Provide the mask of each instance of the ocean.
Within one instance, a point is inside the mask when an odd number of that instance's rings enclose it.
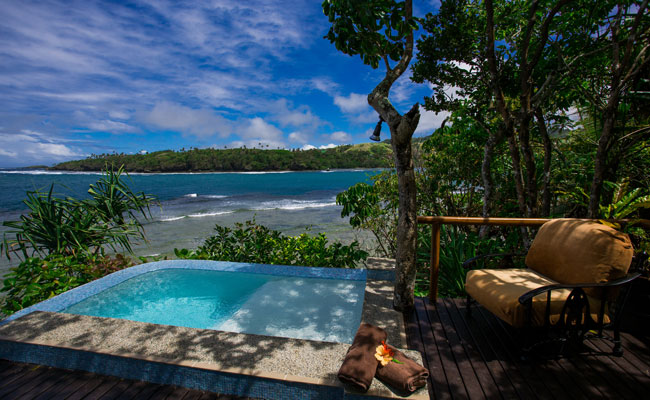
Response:
[[[124,178],[132,189],[156,196],[162,205],[152,209],[153,219],[143,224],[148,242],[134,244],[134,251],[137,256],[158,256],[173,255],[174,248],[195,248],[211,235],[216,224],[229,226],[255,218],[256,222],[289,235],[296,235],[307,231],[311,234],[325,233],[331,241],[347,243],[357,239],[366,248],[372,248],[372,240],[369,235],[355,231],[349,226],[348,219],[340,217],[341,207],[335,204],[336,195],[351,186],[362,181],[370,182],[370,177],[379,170],[336,170],[332,171],[288,172],[137,174],[132,174]],[[85,173],[38,171],[6,171],[0,171],[0,221],[17,220],[27,210],[23,202],[27,191],[39,190],[48,191],[51,184],[55,184],[54,191],[58,196],[87,197],[88,186],[98,180],[100,173]],[[13,256],[9,262],[4,255],[0,261],[0,276],[18,262]],[[0,226],[0,235],[8,229]]]

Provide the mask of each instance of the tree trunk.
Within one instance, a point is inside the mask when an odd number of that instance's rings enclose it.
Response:
[[[502,139],[503,134],[500,128],[494,133],[488,130],[488,139],[484,148],[484,155],[481,168],[481,175],[483,187],[483,201],[482,216],[487,218],[491,215],[493,198],[493,189],[492,168],[491,166],[494,155],[495,148]],[[489,226],[483,224],[479,229],[480,238],[484,238],[487,234],[489,230]]]
[[[521,159],[516,137],[514,131],[507,132],[507,138],[511,155],[513,172],[517,197],[518,206],[520,214],[524,217],[527,217],[527,212],[525,192],[523,181],[523,177],[521,165]]]
[[[394,292],[394,307],[399,310],[406,310],[414,307],[414,295],[416,272],[417,216],[416,192],[417,191],[412,158],[411,138],[416,128],[420,117],[418,108],[414,108],[405,115],[395,127],[391,126],[391,140],[398,179],[399,203],[398,225],[397,227],[396,278]]]
[[[540,215],[544,217],[550,217],[551,190],[550,192],[550,173],[552,157],[552,143],[547,130],[542,111],[538,108],[535,113],[539,131],[542,138],[544,151],[543,170],[542,193],[542,203]]]
[[[520,138],[520,145],[523,156],[526,169],[525,189],[526,201],[526,217],[537,217],[537,188],[536,165],[533,152],[530,143],[530,118],[526,118],[521,121],[519,140]]]
[[[416,185],[412,156],[411,139],[417,127],[420,116],[418,102],[402,117],[390,102],[388,98],[391,86],[406,70],[412,58],[414,39],[412,31],[407,37],[402,57],[394,68],[390,68],[387,55],[383,57],[387,68],[385,77],[373,90],[368,96],[368,102],[387,124],[391,133],[391,141],[398,178],[399,203],[397,232],[396,271],[393,305],[396,310],[405,311],[414,308],[414,293],[416,270],[416,261],[417,224]],[[412,17],[412,0],[405,0],[405,19],[407,23]]]
[[[598,218],[600,201],[604,180],[605,172],[607,164],[607,156],[613,136],[616,114],[613,108],[607,107],[604,117],[603,126],[598,144],[596,156],[594,163],[594,174],[592,182],[588,210],[587,218]]]

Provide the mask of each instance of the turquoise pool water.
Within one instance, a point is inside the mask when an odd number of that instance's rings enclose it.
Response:
[[[316,340],[350,343],[360,322],[365,290],[365,281],[328,279],[250,273],[187,269],[163,269],[136,276],[87,298],[61,311],[66,313],[115,318],[169,325]]]

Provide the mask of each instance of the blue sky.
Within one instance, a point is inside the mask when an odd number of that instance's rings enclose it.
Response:
[[[136,1],[127,3],[103,1],[54,1],[2,0],[0,7],[0,168],[40,164],[50,165],[65,160],[83,158],[93,153],[150,151],[196,147],[233,147],[306,148],[366,142],[377,120],[376,113],[367,105],[366,96],[383,77],[384,71],[363,65],[360,58],[340,54],[324,37],[329,26],[318,1]],[[405,75],[393,87],[390,100],[403,113],[431,91],[426,85],[415,85]],[[416,136],[429,134],[440,125],[445,116],[424,112]],[[420,15],[435,8],[436,1],[415,1],[415,12]]]

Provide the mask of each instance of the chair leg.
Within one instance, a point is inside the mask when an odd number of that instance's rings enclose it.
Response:
[[[613,332],[614,333],[614,337],[613,341],[614,345],[613,350],[613,355],[619,357],[623,355],[622,342],[621,343],[620,333],[618,329],[618,327],[616,327]]]

